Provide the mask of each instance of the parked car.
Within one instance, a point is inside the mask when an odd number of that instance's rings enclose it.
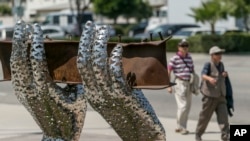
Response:
[[[61,27],[57,26],[49,25],[45,25],[47,26],[41,26],[41,27],[43,31],[44,39],[47,35],[49,38],[56,39],[60,39],[65,38],[66,34],[64,30]],[[11,40],[13,38],[14,28],[13,26],[0,26],[0,40]]]
[[[193,28],[183,28],[178,31],[174,34],[173,33],[173,38],[178,39],[183,39],[187,38],[191,36],[200,35],[207,35],[211,34],[211,30],[208,28],[195,27]]]
[[[47,35],[49,38],[56,39],[60,39],[65,38],[66,34],[66,33],[60,26],[50,25],[44,25],[46,26],[41,26],[42,31],[43,29],[43,33],[44,39]]]
[[[175,34],[176,32],[183,28],[187,28],[200,27],[199,25],[195,24],[165,24],[158,26],[155,28],[151,30],[143,32],[145,33],[138,36],[138,35],[133,36],[136,38],[140,38],[142,39],[150,37],[151,32],[154,38],[159,37],[159,32],[161,33],[163,37],[167,37],[167,36]]]
[[[234,28],[220,28],[215,30],[217,30],[217,34],[222,35],[236,33],[242,33],[245,31],[243,30],[242,30],[236,27],[232,27]]]
[[[146,21],[143,21],[139,23],[138,24],[133,26],[129,31],[129,35],[127,36],[131,37],[135,36],[135,35],[144,33],[145,30],[148,25],[148,21],[144,20]]]
[[[76,17],[77,16],[77,12],[75,11],[67,10],[63,10],[59,12],[54,12],[47,14],[44,23],[43,21],[43,25],[56,25],[62,27],[67,33],[72,35],[75,36],[80,36],[81,34],[81,30],[80,32]],[[92,12],[88,11],[84,11],[83,13],[79,13],[82,19],[81,27],[82,26],[88,21],[93,21],[93,16]]]
[[[198,35],[211,35],[211,30],[210,28],[202,27],[196,27],[194,28],[183,28],[176,32],[173,36],[173,38],[178,39],[189,38],[187,37]],[[219,27],[215,28],[215,34],[218,35],[223,35],[233,33],[242,33],[245,31],[235,28],[230,28],[232,29],[224,28],[217,28]]]

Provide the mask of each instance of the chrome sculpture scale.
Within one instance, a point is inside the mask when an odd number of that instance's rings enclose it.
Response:
[[[121,44],[117,44],[111,53],[111,58],[107,54],[107,43],[109,39],[109,27],[104,25],[102,26],[97,26],[93,23],[89,21],[85,24],[79,43],[77,59],[77,68],[82,80],[82,84],[69,84],[64,87],[60,86],[53,81],[49,74],[46,58],[44,46],[43,32],[38,24],[30,25],[22,21],[18,21],[15,26],[12,45],[12,49],[10,61],[11,71],[11,79],[15,93],[18,99],[30,113],[43,132],[43,136],[42,141],[78,141],[81,134],[87,109],[87,102],[110,124],[123,141],[166,141],[165,132],[163,127],[149,102],[140,89],[134,89],[130,87],[124,77],[122,61],[122,56],[123,48]],[[31,42],[31,47],[28,49],[28,42]]]

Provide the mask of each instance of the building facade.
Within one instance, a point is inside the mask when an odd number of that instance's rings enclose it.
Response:
[[[11,0],[13,1],[0,0],[0,3],[8,3],[14,7],[20,6],[23,10],[21,16],[23,20],[27,22],[42,21],[44,20],[45,15],[51,12],[55,12],[67,9],[70,10],[71,8],[75,9],[75,0]],[[167,0],[146,0],[144,1],[148,1],[151,6],[152,6],[154,11],[153,10],[154,15],[157,15],[160,8],[161,7],[167,4]],[[7,20],[9,21],[13,21],[13,23],[18,19],[14,12],[14,15],[13,20]],[[88,2],[89,4],[89,0],[85,0],[86,5]],[[122,19],[119,21],[123,21]]]

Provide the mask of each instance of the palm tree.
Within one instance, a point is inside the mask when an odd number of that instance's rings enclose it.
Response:
[[[191,8],[191,11],[194,13],[188,15],[194,18],[195,18],[196,22],[207,23],[210,25],[211,29],[211,33],[214,34],[215,34],[215,26],[216,22],[223,19],[227,19],[228,13],[228,6],[225,2],[224,0],[207,0],[209,1],[202,2],[202,3],[201,7],[194,8]]]
[[[227,0],[229,5],[230,4],[231,4],[231,8],[234,10],[229,14],[237,18],[241,18],[243,19],[243,23],[245,27],[245,28],[248,32],[250,30],[249,23],[248,25],[250,18],[250,0]]]

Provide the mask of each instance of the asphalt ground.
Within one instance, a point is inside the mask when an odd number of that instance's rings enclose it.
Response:
[[[0,83],[0,141],[30,141],[41,140],[42,136],[42,133],[32,118],[32,117],[17,100],[14,94],[10,81]],[[233,86],[235,111],[234,116],[230,118],[230,124],[250,124],[250,114],[249,110],[250,104],[249,90],[250,78],[249,74],[250,70],[250,55],[248,54],[243,55],[235,54],[227,54],[223,56],[223,60],[225,67],[229,74]],[[193,96],[192,108],[189,117],[188,127],[190,134],[186,136],[175,133],[174,130],[176,126],[176,122],[175,118],[176,114],[176,104],[173,95],[167,93],[166,89],[161,90],[143,90],[145,95],[151,103],[164,127],[165,128],[168,141],[177,141],[184,140],[189,141],[194,140],[194,133],[197,122],[199,112],[201,109],[201,95]],[[111,127],[104,121],[102,117],[89,106],[81,138],[80,141],[96,141],[94,140],[104,141],[108,140],[115,141],[121,140]],[[220,134],[218,126],[216,122],[216,116],[213,116],[203,137],[204,141],[220,141]],[[195,70],[199,75],[204,63],[210,60],[210,56],[206,54],[197,54],[191,53],[195,64]],[[167,53],[167,61],[174,54],[172,53]],[[0,80],[2,76],[2,72],[0,70]]]

